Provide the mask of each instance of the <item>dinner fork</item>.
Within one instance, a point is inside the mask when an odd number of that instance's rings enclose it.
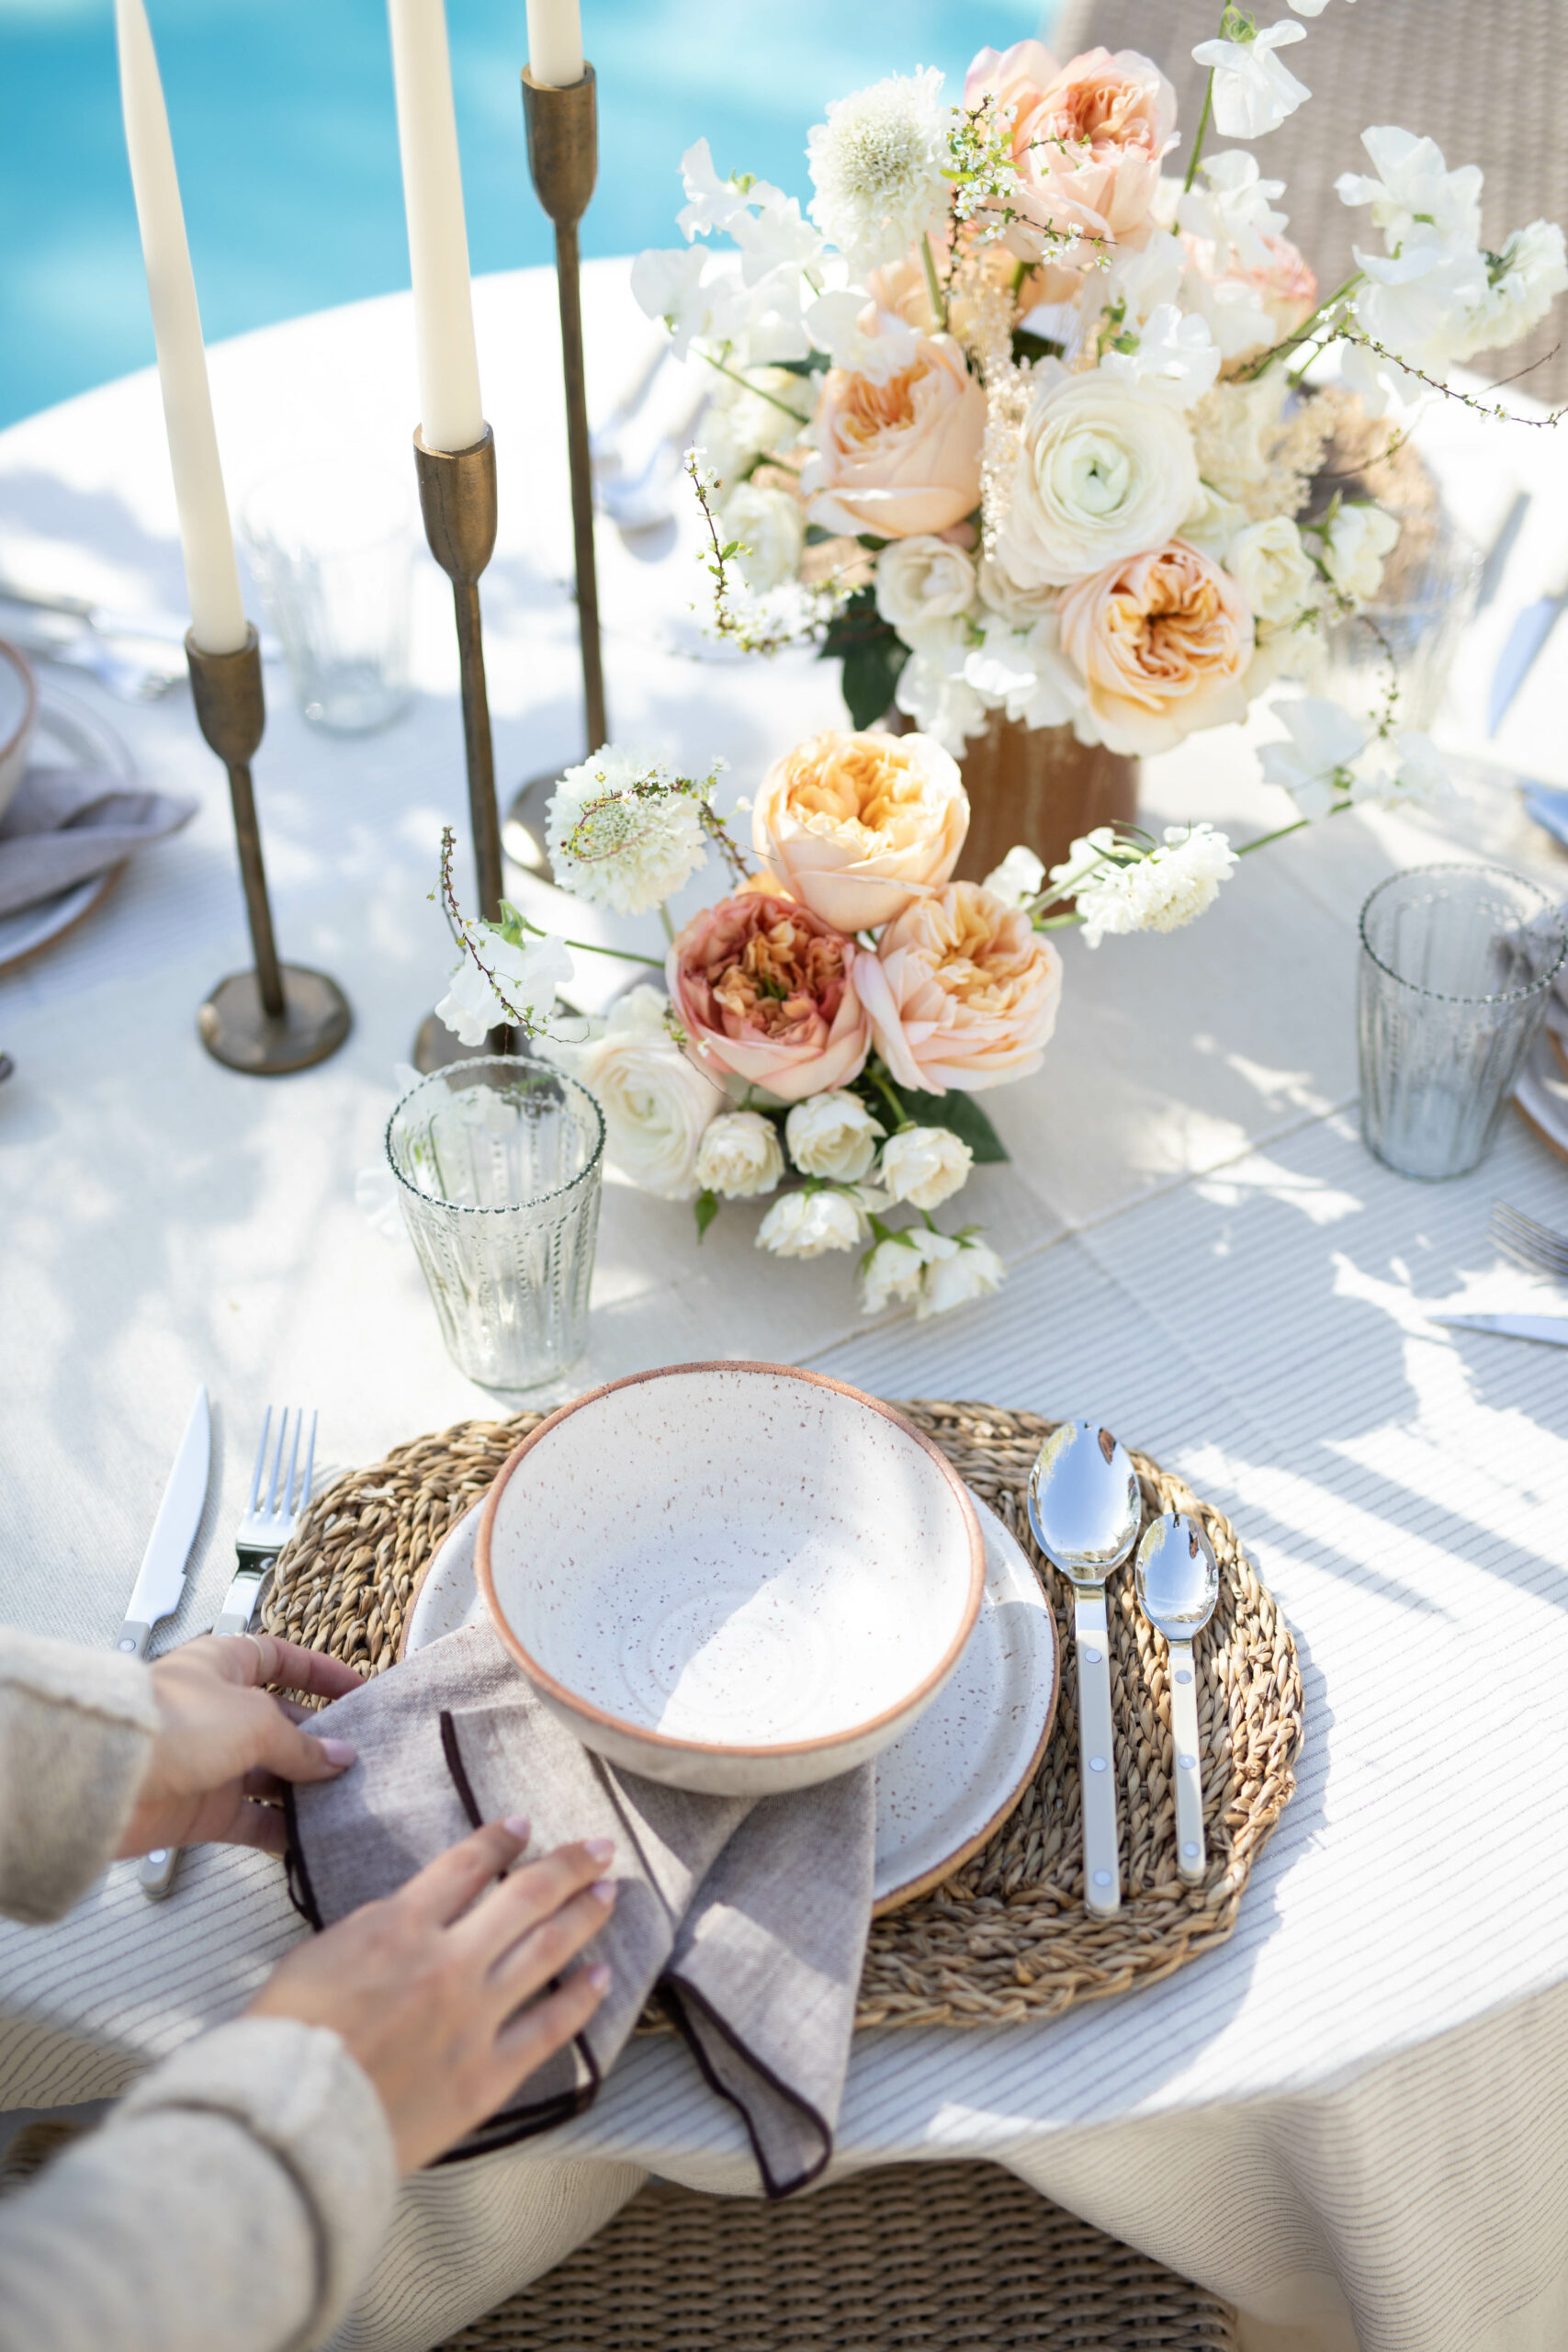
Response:
[[[235,1541],[239,1566],[212,1633],[230,1637],[248,1633],[277,1555],[292,1536],[311,1493],[318,1413],[312,1409],[301,1475],[299,1457],[304,1421],[303,1410],[285,1408],[279,1417],[269,1464],[274,1408],[265,1411],[247,1507],[237,1528]],[[160,1901],[171,1891],[180,1849],[153,1849],[141,1860],[137,1878],[144,1894]]]
[[[1494,1205],[1489,1226],[1489,1237],[1501,1250],[1532,1270],[1561,1280],[1568,1280],[1568,1237],[1499,1202]]]

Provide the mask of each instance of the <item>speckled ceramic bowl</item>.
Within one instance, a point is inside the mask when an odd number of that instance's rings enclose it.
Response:
[[[592,1748],[644,1777],[707,1793],[762,1796],[823,1781],[872,1757],[909,1727],[953,1672],[976,1618],[984,1584],[984,1544],[970,1497],[940,1450],[882,1403],[820,1375],[764,1363],[724,1363],[669,1367],[600,1387],[547,1419],[507,1460],[480,1519],[475,1570],[494,1625],[543,1700]]]

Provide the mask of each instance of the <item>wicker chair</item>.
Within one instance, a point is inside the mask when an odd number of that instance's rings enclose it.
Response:
[[[666,2184],[649,2185],[594,2238],[546,2277],[448,2340],[440,2352],[1237,2352],[1235,2315],[1216,2298],[1058,2209],[995,2165],[959,2162],[880,2167],[783,2205],[705,2196]]]
[[[1314,94],[1276,132],[1249,144],[1266,175],[1285,179],[1291,236],[1310,260],[1326,291],[1350,273],[1352,243],[1367,237],[1367,213],[1344,208],[1333,190],[1341,171],[1369,169],[1359,140],[1363,127],[1391,120],[1436,140],[1450,166],[1477,162],[1483,167],[1483,232],[1492,244],[1535,218],[1568,219],[1568,13],[1562,0],[1501,0],[1480,15],[1469,0],[1384,0],[1355,8],[1335,0],[1283,60]],[[1192,45],[1218,30],[1219,0],[1207,11],[1187,0],[1064,0],[1050,41],[1063,60],[1092,45],[1137,48],[1156,57],[1177,88],[1184,155],[1201,108],[1204,76],[1190,57]],[[1541,328],[1491,363],[1485,354],[1472,363],[1480,372],[1507,379],[1525,369],[1521,388],[1549,403],[1568,399],[1568,340],[1561,300]]]

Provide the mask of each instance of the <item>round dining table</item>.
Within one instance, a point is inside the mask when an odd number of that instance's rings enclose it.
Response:
[[[1395,867],[1485,854],[1568,890],[1568,856],[1522,813],[1520,776],[1568,784],[1562,656],[1548,649],[1493,739],[1485,691],[1515,615],[1551,582],[1568,536],[1568,437],[1436,406],[1417,436],[1470,537],[1495,548],[1438,726],[1461,788],[1448,810],[1369,809],[1246,859],[1205,918],[1172,936],[1062,942],[1065,998],[1040,1075],[986,1098],[1011,1157],[976,1170],[962,1204],[1008,1264],[998,1295],[931,1320],[860,1314],[849,1259],[783,1266],[754,1248],[756,1209],[727,1207],[700,1247],[691,1211],[607,1179],[582,1385],[653,1364],[734,1355],[809,1364],[882,1395],[973,1399],[1102,1421],[1228,1514],[1295,1633],[1307,1728],[1295,1793],[1252,1875],[1230,1940],[1160,1983],[1018,2026],[877,2029],[856,2037],[832,2169],[982,2157],[1235,2303],[1251,2352],[1525,2352],[1568,2342],[1568,1815],[1553,1779],[1568,1674],[1568,1360],[1556,1350],[1434,1325],[1429,1309],[1540,1306],[1540,1289],[1486,1238],[1494,1200],[1568,1227],[1568,1168],[1512,1114],[1475,1174],[1432,1186],[1401,1180],[1363,1148],[1356,1110],[1357,916],[1368,889]],[[0,978],[0,1139],[5,1617],[91,1646],[113,1640],[196,1383],[216,1400],[213,1483],[181,1606],[160,1647],[207,1627],[220,1606],[257,1430],[267,1405],[317,1406],[329,1473],[430,1430],[532,1402],[474,1388],[446,1358],[415,1259],[357,1209],[419,1023],[444,988],[452,948],[434,892],[443,823],[458,827],[458,882],[471,900],[456,650],[446,582],[418,557],[410,711],[380,734],[337,738],[306,725],[275,662],[255,786],[282,953],[333,974],[355,1008],[348,1045],[318,1069],[276,1080],[236,1075],[203,1052],[195,1016],[213,983],[249,961],[225,782],[181,688],[137,706],[53,666],[44,684],[118,731],[147,782],[200,799],[192,823],[133,861],[88,921]],[[337,2352],[417,2352],[495,2304],[592,2234],[650,2173],[719,2195],[757,2193],[742,2125],[670,2036],[634,2040],[589,2111],[537,2140],[414,2177]],[[0,1928],[0,2103],[12,2118],[107,2100],[195,2032],[240,2010],[303,1927],[269,1858],[209,1847],[185,1856],[172,1898],[152,1905],[121,1864],[59,1926]],[[500,469],[500,541],[482,589],[491,705],[502,791],[584,751],[554,284],[536,270],[477,281],[479,368]],[[800,737],[843,720],[835,670],[805,650],[749,661],[705,640],[698,518],[675,486],[670,520],[633,534],[598,525],[611,734],[671,752],[691,774],[722,755],[728,801]],[[183,590],[158,388],[151,371],[96,390],[0,434],[0,575],[133,610],[180,610]],[[264,330],[211,351],[214,408],[232,498],[279,465],[349,448],[410,481],[416,381],[409,299],[397,295]],[[1279,723],[1263,711],[1145,765],[1151,822],[1206,816],[1241,841],[1289,820],[1254,755]],[[585,271],[589,386],[602,415],[649,348],[622,262]],[[695,379],[670,362],[648,396],[676,426]],[[654,931],[596,933],[657,951]]]

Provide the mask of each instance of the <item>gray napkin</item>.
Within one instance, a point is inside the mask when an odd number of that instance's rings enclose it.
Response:
[[[533,1824],[530,1855],[592,1836],[615,1841],[616,1907],[583,1958],[610,1964],[612,1985],[583,2034],[444,2161],[480,2153],[544,2129],[589,2106],[655,1987],[711,2086],[740,2109],[768,2196],[784,2197],[818,2177],[828,2162],[843,2086],[871,1904],[874,1844],[874,1774],[870,1764],[806,1792],[758,1801],[701,1796],[648,1782],[592,1754],[539,1702],[486,1622],[448,1635],[322,1712],[321,1726],[356,1743],[360,1759],[342,1779],[288,1792],[291,1883],[297,1905],[318,1928],[395,1888],[479,1823],[525,1813]]]
[[[196,799],[129,787],[101,771],[29,768],[0,820],[0,916],[13,914],[109,869],[143,846],[181,828],[197,809]]]

